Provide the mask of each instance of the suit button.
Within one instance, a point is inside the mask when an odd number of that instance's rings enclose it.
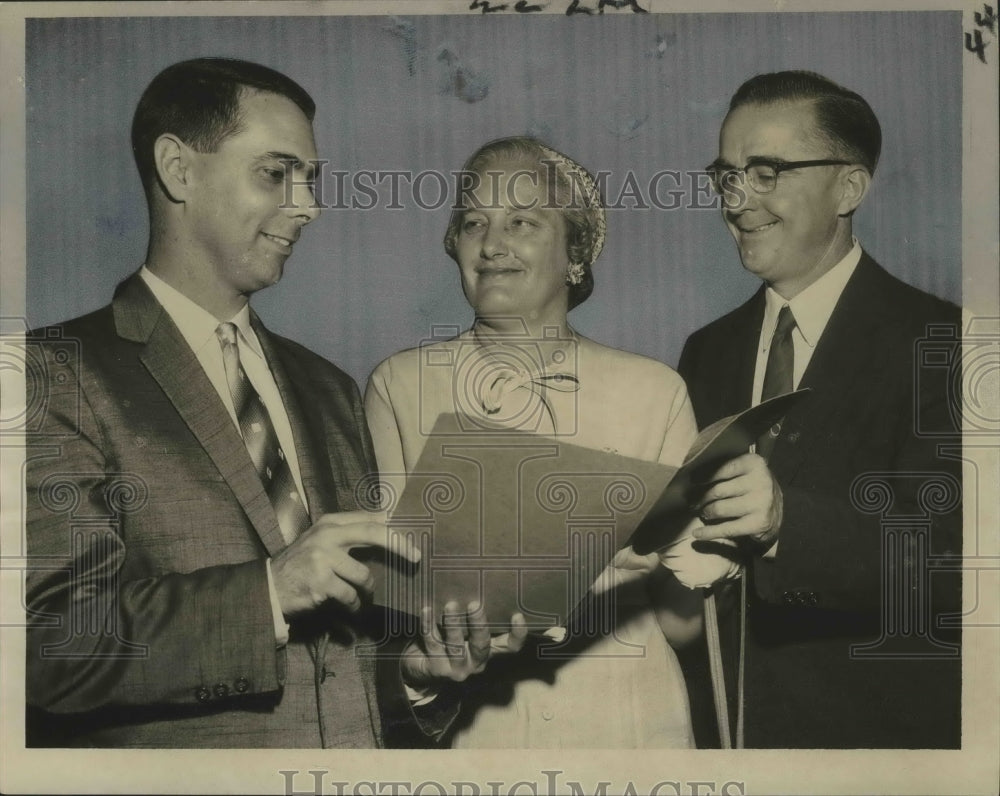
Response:
[[[229,693],[229,688],[227,684],[223,683],[219,683],[214,686],[214,692],[215,696],[221,699],[226,697]]]
[[[796,600],[795,594],[790,591],[785,591],[782,596],[785,603],[788,604],[794,604]]]
[[[202,686],[195,690],[195,697],[199,702],[204,703],[210,701],[211,697],[211,693],[207,687]]]
[[[776,438],[780,435],[781,429],[781,422],[777,422],[769,430],[769,434],[772,438]]]
[[[245,677],[239,677],[235,682],[235,688],[236,692],[242,694],[246,693],[249,689],[250,685],[248,679]]]
[[[541,714],[543,719],[546,721],[552,720],[554,716],[554,712],[550,709],[544,709]]]

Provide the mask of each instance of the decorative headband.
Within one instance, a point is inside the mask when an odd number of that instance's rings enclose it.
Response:
[[[547,157],[559,164],[570,180],[582,190],[585,206],[593,211],[594,226],[589,255],[586,262],[593,264],[602,252],[606,236],[606,212],[600,192],[594,180],[586,169],[572,159],[545,145],[540,146]]]

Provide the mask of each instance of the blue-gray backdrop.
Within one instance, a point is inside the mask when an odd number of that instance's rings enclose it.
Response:
[[[607,176],[607,199],[624,207],[610,212],[608,244],[597,266],[595,295],[570,316],[577,329],[599,341],[675,364],[686,335],[743,300],[757,285],[742,269],[719,214],[686,178],[661,177],[655,198],[649,184],[656,173],[696,171],[716,157],[718,128],[730,95],[744,79],[759,72],[798,67],[818,71],[862,93],[872,104],[884,127],[884,153],[871,194],[857,216],[855,231],[865,247],[892,272],[925,289],[961,301],[961,18],[957,12],[917,12],[560,16],[267,17],[34,19],[27,22],[28,240],[27,315],[34,326],[81,314],[106,304],[116,283],[142,263],[147,232],[145,206],[127,139],[131,114],[142,89],[159,70],[177,60],[204,55],[243,57],[273,66],[300,81],[317,99],[316,144],[330,171],[454,171],[481,142],[504,135],[532,133]],[[362,383],[379,360],[428,336],[434,326],[470,323],[456,271],[440,245],[449,212],[436,178],[425,177],[420,205],[404,180],[395,203],[385,179],[372,209],[329,209],[305,231],[280,285],[257,296],[253,303],[270,327],[333,359]],[[369,203],[370,194],[346,185],[342,204]],[[326,175],[324,202],[336,203],[335,179]]]

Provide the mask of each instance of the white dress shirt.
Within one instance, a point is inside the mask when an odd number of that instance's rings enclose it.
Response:
[[[220,321],[200,306],[158,277],[144,265],[139,272],[141,277],[177,327],[195,355],[226,408],[238,432],[239,425],[225,371],[221,345],[216,334]],[[264,403],[293,476],[294,481],[307,511],[308,506],[302,484],[297,454],[288,416],[256,335],[250,325],[249,305],[245,305],[230,321],[238,328],[238,346],[241,364],[248,378]],[[287,642],[289,629],[282,614],[274,585],[269,558],[266,565],[270,598],[275,625],[276,642],[281,646]]]
[[[858,264],[862,253],[861,245],[854,239],[852,248],[842,260],[812,284],[790,300],[784,299],[770,287],[765,288],[765,309],[757,354],[753,387],[753,405],[760,403],[768,356],[780,309],[785,305],[789,306],[796,322],[792,335],[794,352],[793,387],[797,389],[818,342],[846,285]]]
[[[789,306],[796,323],[792,333],[794,357],[793,366],[793,388],[797,389],[818,342],[847,283],[860,261],[862,250],[856,238],[851,249],[845,257],[821,277],[790,300],[786,300],[769,286],[765,290],[765,309],[756,359],[752,398],[753,406],[760,403],[768,357],[780,310],[785,304]],[[764,553],[763,558],[771,561],[776,555],[780,538]]]

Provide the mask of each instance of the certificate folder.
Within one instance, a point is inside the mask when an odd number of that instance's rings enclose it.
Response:
[[[359,555],[373,570],[376,580],[375,602],[414,616],[424,604],[433,606],[438,617],[447,601],[456,601],[463,612],[471,600],[483,604],[492,631],[506,631],[511,614],[521,611],[533,631],[566,626],[586,601],[591,585],[619,549],[631,543],[638,552],[651,552],[672,542],[690,519],[691,492],[723,462],[749,450],[750,443],[781,418],[802,392],[779,397],[709,427],[697,437],[681,469],[578,446],[560,439],[470,422],[455,414],[440,415],[403,490],[390,505],[390,528],[411,538],[423,555],[416,567],[396,558]]]
[[[768,430],[777,427],[790,408],[810,393],[811,389],[807,388],[769,399],[736,415],[725,417],[708,426],[699,433],[688,452],[682,465],[628,541],[636,552],[643,555],[661,548],[674,539],[690,518],[688,508],[710,484],[709,479],[724,463],[749,451],[751,445]]]

